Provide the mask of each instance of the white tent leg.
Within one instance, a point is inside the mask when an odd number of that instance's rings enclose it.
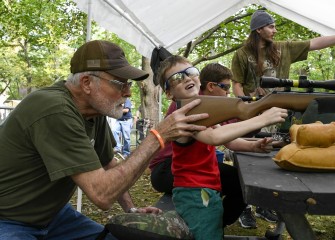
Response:
[[[91,11],[92,13],[91,9],[92,1],[90,0],[88,2],[88,14],[87,25],[86,42],[90,41],[91,37]],[[82,208],[82,191],[78,186],[77,197],[77,211],[80,212],[81,212]]]
[[[78,187],[77,202],[77,211],[80,212],[81,212],[82,208],[82,190]]]

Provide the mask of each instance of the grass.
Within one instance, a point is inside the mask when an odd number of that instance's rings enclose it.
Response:
[[[136,206],[141,207],[154,205],[163,194],[157,192],[151,187],[149,171],[146,171],[130,190],[131,195]],[[308,219],[316,235],[316,240],[335,240],[335,216],[307,216]],[[102,224],[106,224],[111,216],[123,213],[121,207],[116,203],[112,209],[108,211],[101,211],[87,199],[84,194],[83,198],[82,213],[88,216],[94,220]],[[237,222],[230,226],[225,228],[225,234],[229,235],[246,236],[255,236],[264,237],[266,230],[272,230],[275,228],[275,224],[271,224],[267,222],[257,218],[257,229],[245,229],[241,228],[238,222]],[[292,240],[292,239],[285,230],[282,236],[282,240]],[[70,202],[76,207],[76,193]]]

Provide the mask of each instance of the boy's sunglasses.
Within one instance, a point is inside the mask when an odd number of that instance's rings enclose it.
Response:
[[[231,85],[230,84],[218,83],[214,83],[214,85],[215,85],[226,91],[228,91],[231,87]]]
[[[184,80],[186,76],[190,78],[192,78],[199,77],[200,73],[198,69],[195,67],[189,67],[185,69],[184,70],[173,74],[169,77],[167,79],[165,82],[165,90],[168,90],[170,86],[169,87],[169,82],[170,80],[172,84],[173,83],[176,82],[174,83],[178,84],[183,80]]]

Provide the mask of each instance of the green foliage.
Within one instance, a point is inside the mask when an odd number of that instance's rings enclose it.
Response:
[[[49,85],[58,80],[66,78],[69,72],[69,62],[74,50],[86,41],[86,29],[87,15],[79,11],[71,0],[51,0],[46,2],[37,0],[3,0],[0,5],[0,45],[2,56],[0,60],[0,93],[6,90],[12,99],[20,99],[32,89],[38,88]],[[187,56],[200,69],[210,62],[218,62],[230,68],[232,55],[249,35],[249,24],[252,13],[261,7],[257,5],[250,5],[240,10],[235,14],[193,40],[188,45],[181,48],[177,53]],[[308,60],[292,64],[290,78],[296,79],[302,74],[307,74],[309,79],[315,80],[334,79],[334,48],[329,48],[321,51],[316,51],[309,54]],[[305,40],[318,36],[318,34],[274,13],[270,12],[275,17],[277,29],[276,40]],[[92,27],[92,39],[103,39],[110,40],[120,45],[125,51],[127,58],[131,64],[137,67],[141,67],[141,57],[132,45],[122,40],[115,35],[100,28],[94,21]],[[136,109],[140,104],[142,98],[138,84],[134,84],[132,100]],[[163,94],[162,112],[165,112],[170,103]]]
[[[28,93],[33,88],[48,85],[65,76],[64,65],[64,61],[68,62],[70,52],[63,52],[69,48],[61,48],[64,46],[70,45],[74,42],[79,42],[83,35],[82,27],[85,20],[84,14],[77,10],[72,2],[68,0],[55,0],[46,2],[37,0],[15,0],[11,1],[5,1],[0,6],[0,20],[1,24],[0,31],[0,45],[5,59],[14,59],[15,54],[15,61],[5,63],[14,65],[20,71],[8,71],[6,77],[1,76],[1,85],[5,86],[9,89],[11,97],[18,99],[24,96],[22,89],[28,89]],[[19,87],[16,84],[18,79],[20,79]],[[21,91],[16,91],[18,87]],[[1,67],[7,66],[5,64]]]
[[[264,9],[257,5],[249,5],[249,6],[240,10],[234,15],[223,21],[223,22],[199,36],[186,46],[180,49],[178,53],[183,55],[189,57],[198,68],[201,69],[207,64],[211,62],[218,62],[230,68],[232,55],[235,50],[240,47],[247,38],[250,32],[249,25],[252,13],[257,9]],[[334,78],[334,53],[334,48],[329,48],[320,51],[310,52],[308,60],[293,64],[291,67],[291,72],[290,77],[293,79],[298,79],[298,76],[302,73],[307,73],[309,79],[320,80]],[[300,25],[270,11],[267,11],[273,16],[275,20],[277,31],[278,31],[275,37],[276,40],[309,40],[320,35]]]

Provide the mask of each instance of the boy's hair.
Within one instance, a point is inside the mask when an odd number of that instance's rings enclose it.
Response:
[[[165,89],[165,84],[166,80],[167,80],[165,76],[166,72],[174,66],[179,63],[191,63],[188,59],[182,56],[177,55],[174,55],[170,56],[160,63],[160,66],[157,73],[157,78],[159,81],[160,85],[165,92],[168,89]]]
[[[218,63],[210,63],[203,68],[200,73],[201,90],[205,90],[206,88],[207,82],[213,82],[217,83],[225,79],[232,79],[232,73],[230,69]]]

